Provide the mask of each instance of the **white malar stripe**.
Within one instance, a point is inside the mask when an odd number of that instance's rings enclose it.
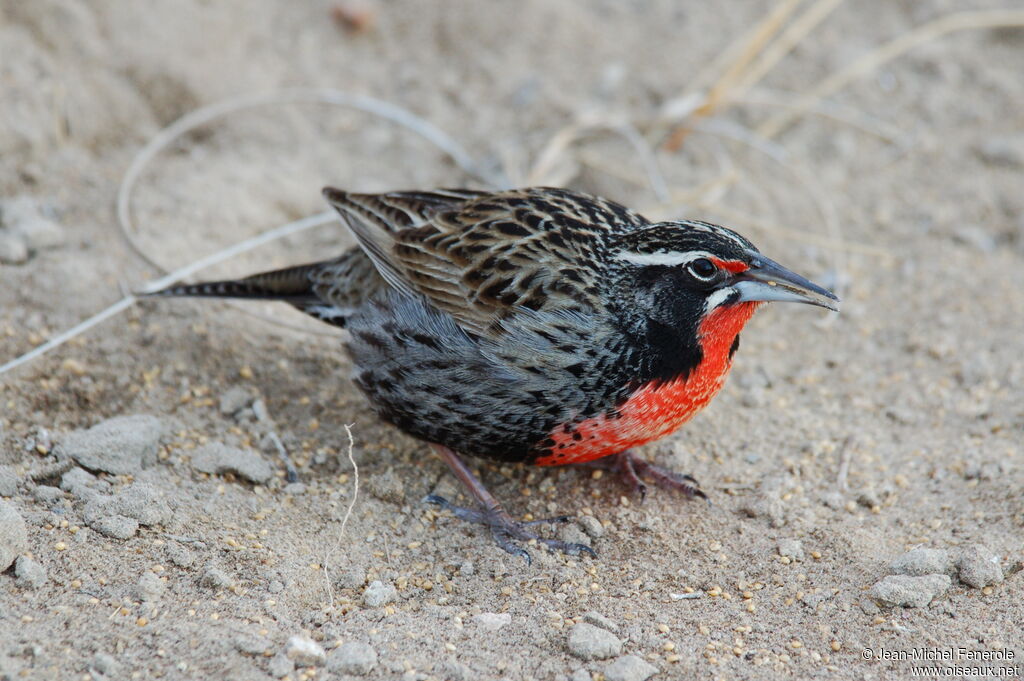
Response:
[[[616,258],[641,266],[678,266],[686,264],[699,258],[718,259],[713,254],[703,251],[687,251],[683,252],[671,251],[644,254],[626,250],[617,252]]]
[[[726,286],[713,291],[706,299],[705,310],[705,314],[709,313],[721,305],[732,296],[736,293],[736,289],[730,286]]]

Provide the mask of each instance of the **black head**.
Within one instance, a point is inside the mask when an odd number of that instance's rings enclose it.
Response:
[[[831,293],[764,257],[749,240],[724,227],[696,221],[661,222],[617,237],[611,244],[608,261],[613,305],[624,329],[639,342],[654,346],[662,353],[699,353],[700,343],[698,336],[702,321],[717,310],[742,303],[777,301],[803,302],[835,310],[838,299]]]

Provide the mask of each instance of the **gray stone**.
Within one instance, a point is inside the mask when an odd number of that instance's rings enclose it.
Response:
[[[214,564],[208,564],[205,569],[200,579],[201,585],[211,588],[218,589],[230,588],[234,583],[231,577],[224,571]]]
[[[608,618],[595,611],[589,611],[583,615],[583,621],[611,632],[618,632],[618,625]]]
[[[51,506],[63,499],[64,494],[62,490],[56,487],[45,485],[39,485],[32,490],[32,498],[43,505]]]
[[[448,660],[434,666],[434,673],[443,681],[471,681],[477,677],[470,668],[463,664],[453,660]],[[330,657],[328,663],[328,669],[330,665]]]
[[[88,499],[96,495],[98,492],[91,487],[98,481],[96,477],[87,471],[79,467],[74,467],[62,475],[60,486],[61,489],[68,492],[77,497]]]
[[[0,229],[0,263],[12,265],[18,265],[26,263],[29,258],[29,248],[24,238],[20,235],[5,229]]]
[[[780,556],[788,557],[796,561],[803,561],[805,557],[802,542],[795,539],[783,539],[778,541],[778,552]]]
[[[21,236],[30,250],[37,250],[56,247],[62,245],[65,239],[64,230],[60,225],[44,215],[38,202],[30,196],[20,196],[3,201],[0,205],[0,218],[6,231]]]
[[[15,575],[19,586],[36,589],[44,585],[47,581],[48,577],[46,569],[39,563],[25,556],[19,556],[16,561],[15,566]]]
[[[114,657],[106,653],[101,652],[97,652],[93,658],[91,668],[103,675],[110,676],[116,675],[120,669],[120,665]]]
[[[569,681],[592,681],[592,675],[584,668],[579,668],[574,671],[569,677]]]
[[[617,656],[622,653],[622,641],[611,632],[588,623],[583,622],[575,625],[570,632],[568,638],[568,648],[573,655],[584,660],[606,659]]]
[[[657,673],[658,669],[638,656],[632,655],[626,655],[617,659],[607,666],[604,673],[606,681],[644,681]]]
[[[12,466],[0,466],[0,497],[11,497],[17,494],[20,480]]]
[[[511,623],[511,614],[507,613],[497,613],[485,612],[474,616],[473,621],[480,626],[480,628],[487,632],[495,632]]]
[[[149,483],[136,482],[114,495],[96,495],[87,503],[83,513],[88,524],[92,525],[93,520],[104,516],[118,515],[134,519],[141,525],[151,526],[166,523],[172,515],[170,507],[164,500],[158,489]]]
[[[249,405],[251,398],[247,389],[241,386],[237,386],[231,388],[221,395],[219,402],[219,409],[222,414],[227,415],[233,415],[240,411]]]
[[[0,572],[5,571],[15,560],[18,555],[27,551],[28,547],[28,539],[27,530],[23,519],[12,504],[0,501]]]
[[[247,635],[242,634],[235,638],[233,642],[234,648],[238,651],[244,654],[256,656],[263,655],[270,647],[270,641],[264,637]]]
[[[397,598],[397,592],[394,586],[389,583],[386,584],[378,580],[372,582],[363,592],[363,603],[368,607],[379,607],[392,602]]]
[[[1000,166],[1010,168],[1024,168],[1024,134],[995,136],[985,139],[975,147],[975,151],[981,160],[992,166]]]
[[[944,593],[951,585],[952,580],[948,575],[940,574],[933,574],[922,576],[916,576],[894,575],[888,576],[874,585],[867,595],[883,606],[925,607],[935,598]]]
[[[960,581],[974,588],[982,588],[1003,582],[1004,576],[999,557],[983,545],[975,544],[967,547],[963,550],[957,561]]]
[[[142,575],[134,587],[133,594],[137,600],[145,602],[151,602],[159,600],[166,589],[166,585],[155,573],[147,572]]]
[[[939,549],[916,548],[892,560],[890,570],[895,574],[917,576],[933,574],[956,574],[952,559],[947,551]]]
[[[61,444],[65,452],[85,468],[115,474],[135,474],[144,468],[155,463],[160,440],[166,429],[165,423],[156,417],[148,415],[130,415],[109,419],[89,429],[74,431],[65,436]]]
[[[232,473],[251,482],[266,485],[273,477],[274,467],[255,451],[231,447],[218,443],[210,443],[194,451],[192,458],[192,466],[197,470],[205,473],[221,475],[227,473]]]
[[[182,568],[189,568],[194,564],[195,558],[191,551],[177,543],[171,543],[166,546],[166,554],[170,562],[175,565]]]
[[[367,483],[368,489],[372,495],[381,500],[393,503],[403,503],[405,499],[405,492],[404,483],[400,477],[395,473],[394,469],[390,468],[387,471],[370,476]]]
[[[577,518],[577,522],[584,531],[592,538],[599,538],[605,533],[605,529],[601,522],[595,517],[587,515],[584,515]]]
[[[323,648],[319,644],[304,636],[295,635],[291,637],[287,644],[285,652],[286,656],[299,666],[308,667],[322,665],[326,659],[326,654]]]
[[[331,652],[327,659],[327,670],[333,673],[340,674],[366,675],[372,671],[377,664],[378,658],[376,650],[369,644],[357,641],[347,641],[335,650]]]
[[[271,675],[277,678],[282,678],[290,674],[294,671],[295,665],[293,661],[283,652],[279,652],[271,658],[268,664],[268,670]]]
[[[139,527],[139,523],[136,519],[114,514],[116,515],[99,516],[87,522],[90,527],[97,532],[105,536],[116,539],[125,540],[135,536]]]

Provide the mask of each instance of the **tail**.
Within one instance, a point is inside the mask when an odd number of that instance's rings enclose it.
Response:
[[[338,258],[261,273],[235,280],[226,280],[177,285],[152,293],[144,294],[143,297],[198,297],[280,301],[288,303],[300,310],[330,324],[344,328],[350,315],[379,288],[380,284],[366,274],[375,275],[371,264],[359,249],[353,249]]]

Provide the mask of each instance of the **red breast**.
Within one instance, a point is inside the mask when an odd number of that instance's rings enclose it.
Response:
[[[717,308],[701,322],[698,333],[703,353],[702,361],[690,375],[666,382],[656,381],[640,387],[619,407],[615,416],[601,415],[579,422],[567,431],[564,427],[557,428],[550,436],[555,443],[550,453],[533,460],[534,465],[559,465],[587,462],[639,446],[675,431],[706,405],[721,388],[731,366],[731,350],[738,334],[757,308],[758,303],[743,303]]]

